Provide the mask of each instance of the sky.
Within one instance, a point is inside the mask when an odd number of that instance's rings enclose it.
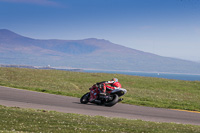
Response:
[[[91,38],[95,38],[108,40],[113,43],[122,45],[131,48],[164,56],[171,57],[200,62],[200,0],[0,0],[0,29],[7,29],[19,34],[25,36],[37,39],[54,39],[73,40]]]

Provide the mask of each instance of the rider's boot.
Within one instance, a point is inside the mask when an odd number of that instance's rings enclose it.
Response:
[[[100,96],[105,96],[106,94],[106,88],[105,84],[103,84],[102,91],[100,94]]]

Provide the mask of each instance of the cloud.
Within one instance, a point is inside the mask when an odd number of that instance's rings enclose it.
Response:
[[[22,3],[33,4],[47,6],[62,6],[57,2],[56,2],[49,0],[0,0],[0,2],[4,2],[17,3]]]

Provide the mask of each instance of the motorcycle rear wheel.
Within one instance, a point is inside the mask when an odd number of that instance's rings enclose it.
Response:
[[[81,97],[80,102],[83,104],[87,104],[89,101],[90,93],[89,92],[85,94]]]
[[[119,98],[117,94],[115,94],[114,93],[113,98],[112,100],[105,103],[105,107],[106,106],[110,107],[114,105],[118,102]]]

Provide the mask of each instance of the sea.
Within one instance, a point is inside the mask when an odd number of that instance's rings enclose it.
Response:
[[[182,80],[191,81],[200,81],[200,74],[187,74],[171,73],[165,73],[149,72],[141,72],[125,71],[115,71],[99,70],[84,70],[84,72],[95,73],[107,73],[120,74],[131,75],[136,76],[151,77],[163,78],[168,79]]]

